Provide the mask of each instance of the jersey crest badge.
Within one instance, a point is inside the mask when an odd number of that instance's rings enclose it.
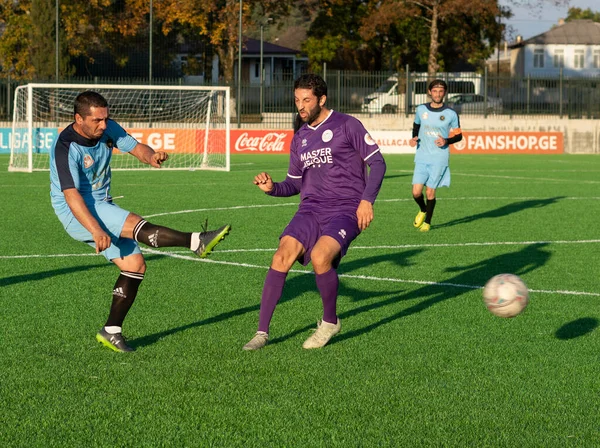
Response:
[[[332,131],[328,129],[329,130],[324,131],[322,135],[322,141],[326,143],[327,142],[331,141],[333,137],[333,133]]]
[[[421,117],[425,120],[428,119],[428,113],[426,112],[424,112]]]
[[[443,115],[442,115],[439,117],[440,121],[444,121],[445,120],[445,116]]]
[[[88,154],[87,153],[84,157],[83,161],[83,165],[86,169],[91,167],[94,163],[94,161],[92,157]]]
[[[305,138],[303,139],[302,140],[302,147],[306,147],[307,145],[307,139]]]
[[[369,133],[366,133],[364,137],[365,143],[370,146],[372,146],[376,144],[375,140],[371,137]]]

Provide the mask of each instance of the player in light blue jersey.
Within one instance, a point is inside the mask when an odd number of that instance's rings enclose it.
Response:
[[[409,143],[411,147],[417,147],[414,161],[415,167],[412,183],[412,194],[420,209],[412,224],[422,232],[426,232],[430,230],[432,216],[436,203],[436,189],[440,187],[449,187],[450,183],[449,156],[449,145],[462,140],[459,117],[455,111],[444,104],[443,100],[447,92],[447,85],[443,80],[435,79],[428,85],[428,92],[432,100],[429,104],[422,104],[417,107],[412,133],[413,137]],[[425,202],[423,195],[423,188],[426,187],[427,202]]]
[[[165,151],[155,151],[147,145],[138,142],[118,124],[109,118],[108,102],[99,93],[88,91],[78,94],[74,106],[74,122],[61,132],[50,153],[51,201],[56,214],[68,234],[76,240],[87,243],[121,270],[113,289],[112,304],[107,321],[95,337],[99,342],[117,352],[133,351],[122,336],[122,324],[135,299],[146,270],[145,261],[138,245],[138,241],[153,247],[187,247],[201,257],[207,256],[216,244],[230,232],[230,226],[226,225],[214,231],[187,233],[152,224],[135,214],[121,208],[113,202],[110,193],[111,173],[110,162],[114,148],[129,153],[142,162],[158,169],[169,158]]]

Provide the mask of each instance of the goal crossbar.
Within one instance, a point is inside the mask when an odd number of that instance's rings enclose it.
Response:
[[[201,169],[230,171],[230,88],[221,86],[184,86],[88,84],[55,84],[33,83],[17,87],[15,94],[11,137],[9,171],[27,171],[48,170],[50,149],[59,132],[73,122],[73,102],[78,94],[87,90],[93,90],[103,95],[108,100],[110,116],[139,141],[159,150],[168,152],[170,157],[163,169]],[[112,169],[152,169],[129,154],[113,151]]]

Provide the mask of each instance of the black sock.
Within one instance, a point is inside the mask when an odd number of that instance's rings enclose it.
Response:
[[[430,224],[431,224],[431,221],[436,203],[436,199],[435,198],[430,200],[428,199],[427,203],[426,212],[425,223]]]
[[[122,271],[116,282],[113,291],[113,299],[108,319],[105,326],[117,326],[121,327],[124,320],[136,297],[139,286],[144,278],[144,274],[125,271]]]
[[[133,233],[134,239],[137,241],[153,247],[183,247],[190,248],[192,233],[179,232],[179,231],[169,228],[152,224],[142,219],[135,227]]]
[[[424,195],[423,197],[422,193],[420,197],[414,197],[415,202],[419,205],[421,212],[426,212],[426,205],[424,199]]]

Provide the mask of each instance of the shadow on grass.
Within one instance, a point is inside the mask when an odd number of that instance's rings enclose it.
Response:
[[[592,332],[596,328],[598,327],[599,321],[595,318],[587,317],[585,318],[580,318],[566,324],[561,327],[556,331],[555,336],[557,339],[564,340],[568,340],[576,338]]]
[[[564,198],[564,196],[556,197],[540,200],[529,200],[517,202],[500,207],[496,209],[481,213],[463,217],[464,218],[457,219],[444,223],[436,224],[435,228],[440,228],[454,226],[456,225],[470,223],[481,219],[492,218],[496,218],[509,215],[527,209],[544,207],[555,203]]]
[[[256,318],[258,323],[258,312],[261,306],[258,299],[256,304],[219,314],[208,318],[135,339],[127,340],[133,348],[154,344],[164,337],[186,330],[220,322],[251,312],[256,312]],[[391,262],[399,266],[409,266],[411,257],[417,254],[422,250],[410,250],[408,251],[354,260],[340,265],[340,273],[346,273],[350,271],[384,262]],[[306,292],[313,291],[318,294],[315,282],[314,275],[312,273],[294,276],[287,281],[281,298],[278,305],[300,296]],[[390,292],[372,291],[361,290],[345,286],[342,280],[340,284],[339,295],[351,297],[353,301],[359,301],[369,298],[390,294]],[[280,342],[293,336],[296,332],[273,340],[269,344]],[[315,315],[319,315],[323,310],[319,309]],[[309,328],[297,331],[302,332]],[[391,294],[401,292],[397,291]]]
[[[405,177],[412,177],[412,173],[410,173],[405,174],[401,174],[387,175],[387,173],[384,177],[384,179],[400,178]]]
[[[458,297],[468,291],[479,288],[492,276],[500,273],[509,272],[520,276],[539,268],[546,264],[550,258],[551,254],[543,249],[548,243],[528,245],[520,251],[499,255],[471,265],[448,268],[446,272],[453,272],[460,271],[460,273],[437,283],[433,285],[427,285],[405,294],[383,302],[353,309],[339,315],[340,319],[355,315],[399,301],[419,299],[424,297],[428,298],[400,311],[362,328],[343,333],[336,337],[331,343],[337,343],[366,333],[404,317],[423,311],[440,302]]]
[[[42,280],[49,278],[80,272],[83,272],[99,268],[105,268],[112,265],[106,261],[101,264],[85,265],[56,269],[28,274],[14,275],[16,276],[0,278],[0,287],[3,287],[23,283]],[[163,258],[163,255],[152,255],[144,257],[148,260],[153,259]]]

